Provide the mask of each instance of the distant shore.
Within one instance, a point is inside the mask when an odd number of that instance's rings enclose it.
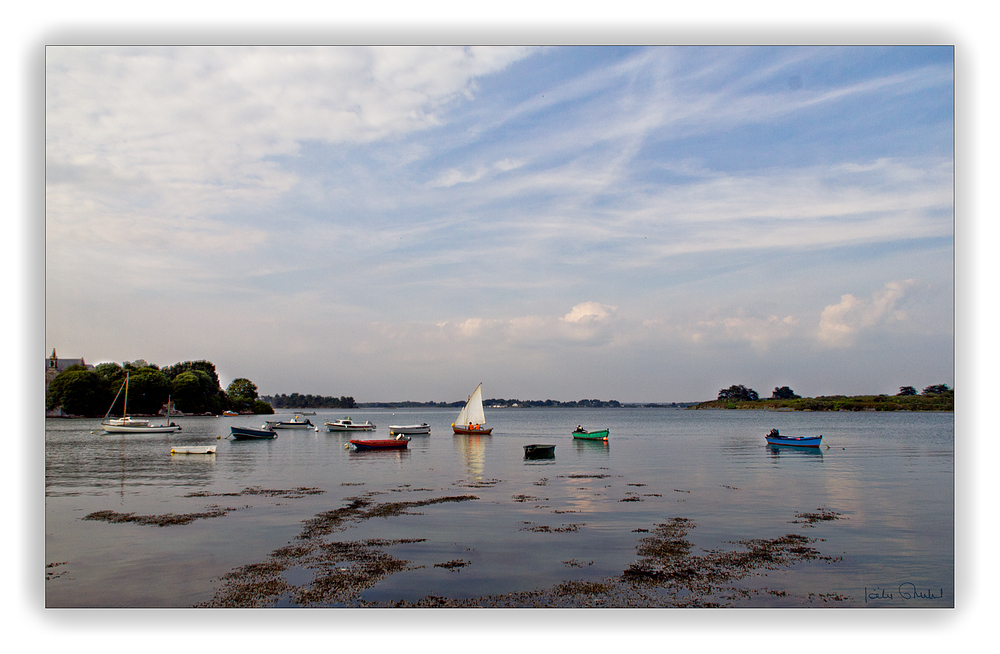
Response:
[[[821,396],[813,398],[779,399],[762,399],[754,401],[740,401],[716,400],[698,403],[688,408],[695,409],[725,409],[748,410],[799,411],[935,411],[954,412],[954,392],[950,390],[945,393],[930,395],[890,396],[885,395],[867,396]]]

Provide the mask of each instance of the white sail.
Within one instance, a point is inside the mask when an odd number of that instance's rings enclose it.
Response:
[[[456,425],[463,426],[470,424],[476,424],[481,425],[486,423],[483,406],[481,388],[480,384],[460,412],[455,422]]]

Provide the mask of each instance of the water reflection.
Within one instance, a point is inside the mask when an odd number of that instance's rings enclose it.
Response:
[[[453,440],[456,450],[460,455],[466,466],[468,477],[482,482],[485,466],[485,454],[487,442],[491,442],[492,436],[488,435],[463,435],[455,434]]]
[[[787,459],[791,459],[795,457],[806,457],[802,460],[809,460],[822,462],[823,456],[820,448],[807,448],[791,446],[773,445],[768,444],[766,449],[772,462],[777,463],[779,457],[784,457]]]
[[[411,453],[409,449],[360,450],[352,448],[349,451],[349,460],[353,462],[356,461],[370,461],[375,460],[382,461],[386,460],[400,462],[410,457]]]
[[[609,441],[595,440],[573,439],[573,445],[574,449],[578,454],[589,453],[599,453],[605,456],[609,456]]]

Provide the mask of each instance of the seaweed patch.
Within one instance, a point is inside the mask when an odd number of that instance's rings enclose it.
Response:
[[[225,516],[230,512],[239,509],[233,508],[210,507],[207,511],[194,513],[180,514],[171,513],[160,515],[137,515],[133,513],[119,513],[109,510],[93,512],[82,518],[86,520],[103,521],[114,524],[121,523],[132,523],[162,527],[188,524],[198,519],[212,518]]]

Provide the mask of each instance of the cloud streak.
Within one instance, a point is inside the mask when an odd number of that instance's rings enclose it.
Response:
[[[94,360],[209,358],[269,391],[404,397],[429,383],[467,395],[465,371],[474,367],[510,386],[505,395],[524,395],[519,385],[563,384],[553,370],[608,369],[604,392],[567,386],[565,393],[619,396],[615,383],[661,396],[688,397],[683,379],[701,379],[700,395],[730,384],[740,365],[768,369],[767,357],[796,361],[825,356],[843,366],[888,332],[934,353],[925,386],[951,368],[951,329],[947,321],[897,318],[948,315],[953,305],[953,59],[949,48],[654,48],[49,47],[46,58],[46,345]],[[108,315],[124,299],[132,308],[126,324],[109,326]],[[180,336],[185,324],[206,325],[196,336]],[[342,371],[344,388],[331,388],[331,369]],[[649,365],[641,381],[629,370]],[[912,365],[896,357],[882,367]],[[677,376],[659,374],[670,361]]]

